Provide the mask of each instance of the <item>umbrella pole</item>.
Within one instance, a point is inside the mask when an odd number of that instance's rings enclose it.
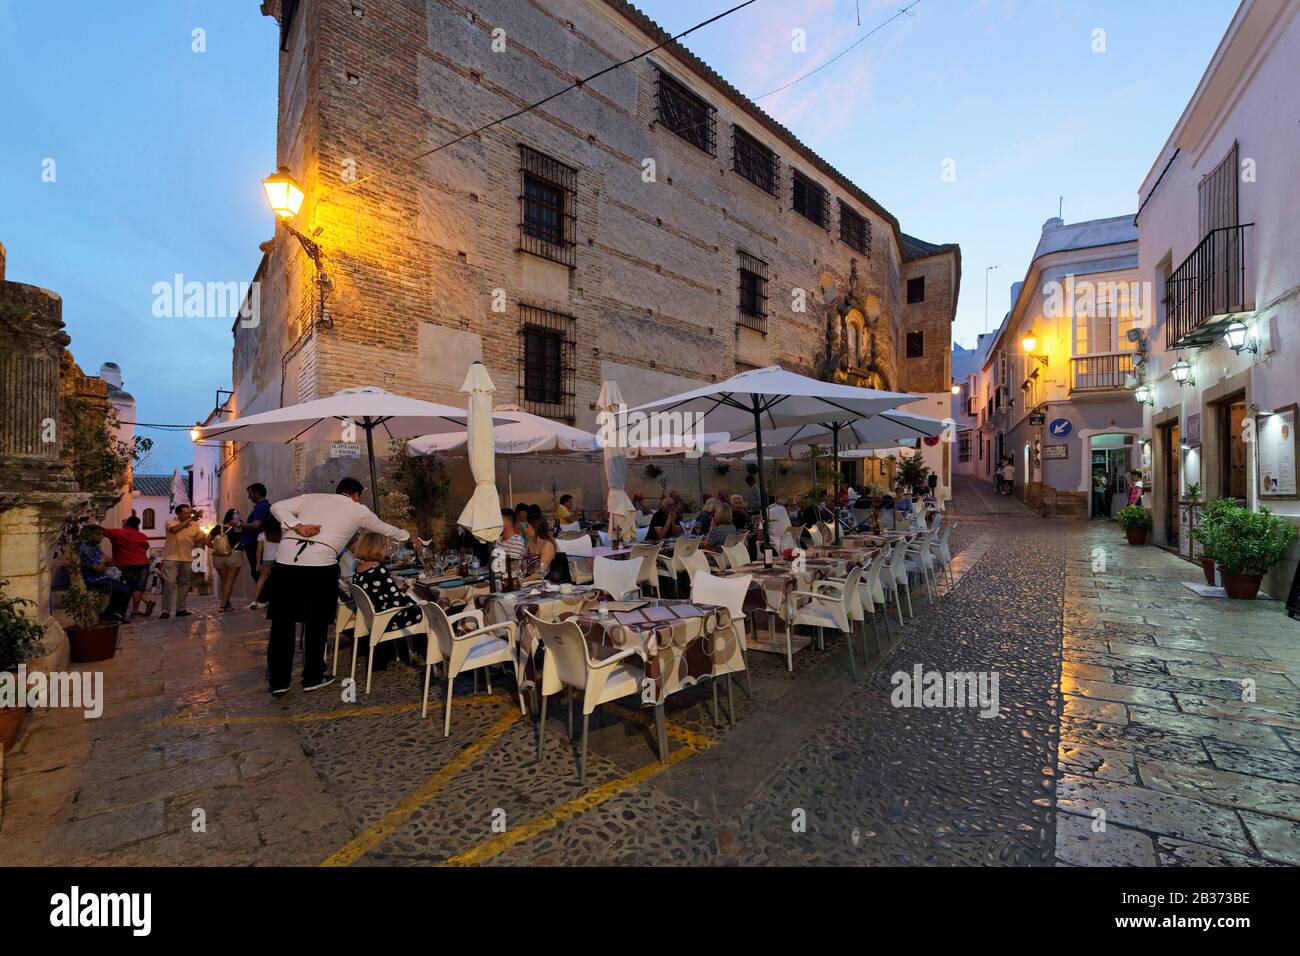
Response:
[[[513,507],[514,500],[511,467],[511,456],[506,456],[507,466],[508,500],[506,507]]]
[[[838,438],[840,427],[837,423],[832,429],[834,468],[834,496],[832,506],[832,511],[835,533],[835,543],[840,544],[839,502],[840,498],[840,473],[838,452],[839,448]]]
[[[703,507],[704,496],[702,480],[702,465],[703,451],[701,448],[700,454],[697,458],[697,477],[699,492],[699,500],[701,508]]]
[[[367,424],[365,428],[367,437],[367,446],[374,512],[378,516],[380,512],[378,493],[376,464],[373,443],[373,424]]]
[[[758,468],[758,482],[760,494],[761,523],[763,539],[759,547],[764,551],[771,546],[769,527],[769,509],[765,487],[763,464],[763,442],[762,437],[761,414],[756,401],[753,408],[755,427],[756,453]]]

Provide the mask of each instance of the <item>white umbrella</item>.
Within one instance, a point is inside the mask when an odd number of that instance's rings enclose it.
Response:
[[[361,429],[365,433],[370,469],[372,500],[378,513],[377,477],[374,450],[374,434],[377,430],[382,438],[405,438],[464,428],[467,412],[462,409],[394,394],[373,385],[341,390],[328,397],[242,417],[200,429],[200,440],[212,439],[288,443],[299,441],[331,441],[348,440],[349,430]]]
[[[511,456],[523,454],[565,452],[595,452],[600,446],[596,435],[580,429],[521,411],[516,405],[497,406],[493,416],[500,423],[493,428],[495,454],[506,456],[509,500],[514,501],[510,469]],[[407,442],[407,454],[413,456],[435,454],[456,454],[465,452],[468,441],[468,432],[448,432],[440,434],[426,435]]]
[[[635,508],[625,489],[628,465],[626,449],[619,444],[619,439],[622,434],[622,418],[626,407],[616,382],[604,381],[597,402],[598,409],[604,418],[601,431],[604,447],[604,463],[608,488],[606,505],[609,517],[609,533],[612,540],[621,540],[635,533]]]
[[[490,543],[499,539],[502,530],[501,511],[495,483],[492,394],[496,390],[482,362],[476,361],[469,368],[462,390],[469,394],[467,441],[469,464],[476,483],[474,492],[461,514],[457,523],[469,530],[478,540]]]
[[[741,373],[726,380],[637,407],[634,412],[674,412],[693,416],[691,423],[692,429],[726,430],[735,438],[750,437],[758,446],[760,495],[766,501],[762,461],[764,429],[773,430],[785,426],[852,421],[890,410],[917,400],[917,396],[824,382],[788,371],[778,365]],[[766,534],[769,510],[764,506],[762,518]]]

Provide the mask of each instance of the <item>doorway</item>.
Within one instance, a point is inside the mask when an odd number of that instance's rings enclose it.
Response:
[[[1161,448],[1164,468],[1154,493],[1161,494],[1164,506],[1164,545],[1177,548],[1179,540],[1179,501],[1181,493],[1181,451],[1179,422],[1174,422],[1160,427]]]
[[[1218,497],[1234,498],[1241,507],[1245,505],[1247,494],[1247,448],[1242,440],[1243,426],[1246,414],[1245,394],[1240,393],[1215,405],[1215,423],[1217,435],[1218,467]]]
[[[1093,435],[1090,440],[1090,457],[1091,517],[1110,519],[1126,503],[1132,463],[1133,436],[1120,434]]]

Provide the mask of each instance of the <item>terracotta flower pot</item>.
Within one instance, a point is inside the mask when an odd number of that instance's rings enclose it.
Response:
[[[26,708],[16,707],[0,707],[0,747],[6,750],[12,746],[18,738],[26,713]]]
[[[1124,530],[1129,545],[1145,545],[1147,538],[1149,529],[1132,527],[1126,527]]]
[[[1213,558],[1203,557],[1199,559],[1199,563],[1202,568],[1207,585],[1211,586],[1215,586],[1215,562]]]
[[[70,627],[66,629],[72,663],[88,663],[111,659],[115,654],[117,646],[119,624],[102,624],[89,628]]]
[[[1224,571],[1220,566],[1219,571],[1227,597],[1234,599],[1253,600],[1257,597],[1262,581],[1263,574],[1232,573]]]

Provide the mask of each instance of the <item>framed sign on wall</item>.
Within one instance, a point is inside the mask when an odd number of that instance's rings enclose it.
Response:
[[[1292,404],[1276,410],[1272,415],[1257,418],[1256,429],[1259,497],[1274,499],[1297,499],[1296,434],[1297,404]]]

